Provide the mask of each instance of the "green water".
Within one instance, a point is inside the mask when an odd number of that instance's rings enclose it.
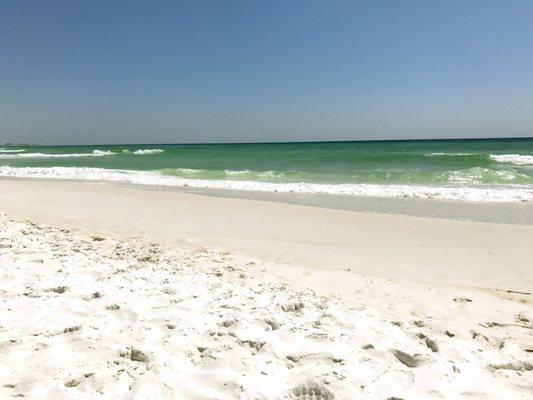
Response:
[[[120,182],[137,185],[186,187],[195,189],[322,194],[349,196],[433,198],[450,200],[484,202],[533,202],[533,139],[508,139],[504,140],[474,140],[303,143],[191,145],[137,145],[0,148],[0,177],[82,180]]]
[[[191,178],[242,180],[253,180],[271,182],[367,183],[422,184],[454,183],[487,184],[533,184],[533,139],[522,140],[443,141],[359,142],[264,144],[185,145],[141,145],[32,147],[21,153],[0,153],[0,164],[15,167],[82,167],[152,171],[157,170],[170,175]],[[90,153],[94,150],[107,151],[114,154],[96,157],[68,157],[68,155]],[[140,149],[161,149],[162,153],[141,155],[132,153]],[[510,155],[507,161],[497,161],[497,155]],[[518,157],[514,160],[511,156],[530,156],[532,161]],[[45,154],[56,155],[65,155],[65,157],[47,158]],[[31,153],[42,153],[42,157],[30,158]]]

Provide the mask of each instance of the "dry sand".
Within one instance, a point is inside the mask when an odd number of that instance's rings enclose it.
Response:
[[[344,271],[347,267],[353,271],[376,276],[467,286],[478,286],[528,291],[533,285],[533,225],[512,225],[355,212],[269,202],[211,197],[175,192],[152,191],[106,184],[47,181],[18,181],[0,180],[0,210],[16,218],[25,218],[90,234],[97,233],[122,237],[140,236],[170,246],[217,246],[276,264],[286,264],[314,269]]]
[[[533,395],[532,226],[494,224],[367,214],[281,204],[150,191],[96,184],[54,182],[0,181],[0,230],[0,399],[23,395],[27,398],[252,399],[529,399]]]

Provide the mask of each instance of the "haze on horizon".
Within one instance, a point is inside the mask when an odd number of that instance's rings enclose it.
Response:
[[[47,2],[10,0],[0,3],[0,142],[32,142],[43,144],[244,142],[489,137],[533,137],[533,2],[527,1],[367,1],[293,1],[289,2],[147,1],[63,1]]]

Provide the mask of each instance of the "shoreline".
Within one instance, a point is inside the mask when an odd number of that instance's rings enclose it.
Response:
[[[533,225],[513,225],[337,210],[281,203],[206,196],[175,191],[152,191],[118,185],[91,182],[25,181],[0,180],[0,209],[17,218],[28,218],[40,222],[88,233],[112,235],[119,237],[141,237],[172,246],[216,246],[261,259],[268,263],[301,266],[317,270],[340,271],[347,269],[356,272],[376,276],[434,283],[508,290],[531,291],[533,284],[531,251],[530,246],[533,241]]]
[[[145,184],[134,184],[126,182],[99,181],[67,179],[24,178],[18,177],[0,177],[0,181],[26,181],[51,182],[92,183],[150,191],[174,192],[222,198],[228,198],[289,204],[337,210],[362,212],[367,213],[421,217],[467,221],[523,225],[533,225],[533,202],[510,202],[506,203],[490,202],[478,202],[454,200],[392,197],[379,197],[360,195],[336,195],[321,193],[288,193],[208,188],[177,187]]]
[[[169,188],[162,186],[153,187],[138,185],[124,185],[130,187],[148,190],[178,192],[195,194],[207,196],[261,201],[306,206],[336,210],[378,214],[433,218],[438,219],[508,224],[513,225],[533,225],[533,203],[529,202],[504,203],[484,202],[468,202],[456,200],[366,196],[334,195],[319,193],[285,193],[208,189]]]

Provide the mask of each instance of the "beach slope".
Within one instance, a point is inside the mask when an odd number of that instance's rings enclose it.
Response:
[[[533,331],[531,257],[532,226],[494,224],[357,213],[273,203],[229,199],[92,184],[59,182],[0,181],[0,260],[0,358],[0,397],[53,398],[143,398],[232,399],[238,398],[299,399],[442,399],[528,399],[533,391]]]

